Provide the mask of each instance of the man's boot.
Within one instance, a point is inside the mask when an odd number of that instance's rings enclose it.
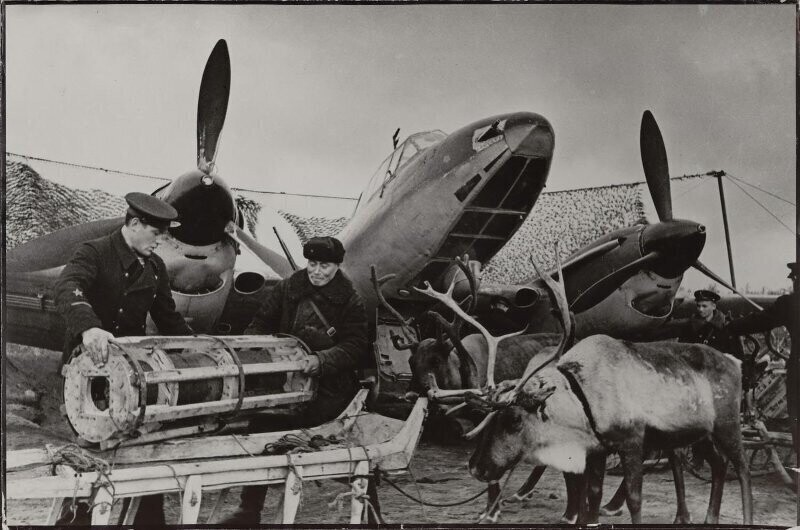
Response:
[[[269,488],[265,485],[256,485],[254,486],[244,486],[242,489],[240,505],[234,513],[220,521],[218,524],[247,526],[256,525],[261,522],[261,512],[264,506],[266,494]]]

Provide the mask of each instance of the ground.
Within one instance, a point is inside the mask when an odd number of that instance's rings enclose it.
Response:
[[[8,407],[5,433],[8,450],[41,447],[46,443],[61,444],[71,441],[71,432],[59,411],[60,379],[57,372],[60,353],[8,344],[4,392],[9,405],[27,390],[33,390],[42,396],[38,407],[20,406]],[[423,439],[420,444],[408,473],[391,479],[405,492],[432,503],[450,503],[468,498],[486,487],[468,475],[466,464],[473,447],[466,443],[444,445]],[[474,523],[485,505],[485,495],[467,504],[451,507],[424,507],[404,497],[384,482],[379,488],[380,506],[388,523]],[[534,499],[524,504],[506,507],[500,519],[501,523],[557,523],[565,507],[565,490],[562,476],[548,469],[537,487]],[[754,523],[758,525],[791,526],[797,524],[797,497],[783,485],[774,473],[753,477]],[[340,509],[330,503],[350,488],[335,481],[322,484],[306,483],[296,523],[343,523],[348,521],[349,508]],[[671,473],[666,469],[655,469],[644,480],[643,522],[653,524],[672,523],[675,511],[675,499]],[[34,500],[8,500],[6,507],[7,523],[13,525],[41,524],[47,516],[50,501]],[[709,484],[687,474],[687,501],[694,522],[703,522],[710,489]],[[741,524],[741,502],[738,481],[730,480],[726,482],[721,512],[721,524]],[[270,522],[281,494],[278,488],[271,488],[262,517],[264,522]],[[218,512],[221,517],[231,513],[238,504],[238,488],[228,492]],[[199,522],[205,522],[220,494],[215,491],[204,495]],[[178,495],[168,495],[167,521],[178,523]],[[504,491],[510,494],[522,483],[529,470],[519,469],[514,473]],[[619,475],[606,478],[606,500],[621,481]],[[601,518],[601,523],[630,523],[626,515]],[[46,473],[46,468],[25,471],[26,476]],[[16,474],[5,477],[12,481]]]

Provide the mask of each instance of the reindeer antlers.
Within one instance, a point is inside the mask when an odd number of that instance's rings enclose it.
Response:
[[[410,347],[415,342],[415,335],[411,329],[410,324],[413,319],[405,320],[399,312],[395,308],[390,305],[383,295],[380,287],[385,283],[396,277],[396,274],[388,274],[378,279],[375,265],[371,263],[370,269],[373,288],[379,301],[399,322],[406,337],[407,344],[398,346],[398,342],[393,337],[392,341],[396,348],[403,349]]]
[[[420,289],[414,286],[414,289],[441,302],[453,311],[456,315],[461,317],[465,321],[472,325],[483,335],[487,342],[489,352],[487,364],[487,384],[489,388],[494,388],[494,368],[498,345],[503,339],[522,334],[524,330],[498,337],[492,335],[475,319],[466,313],[452,297],[455,284],[455,278],[445,293],[439,292],[433,289],[429,282],[425,281],[426,289]],[[460,263],[461,261],[458,257],[456,262]]]
[[[495,408],[500,408],[509,405],[515,401],[521,389],[530,378],[554,360],[560,357],[572,341],[574,333],[574,326],[569,309],[565,291],[563,272],[559,254],[558,241],[555,245],[556,262],[559,280],[558,284],[548,275],[542,273],[534,259],[530,258],[532,264],[552,295],[558,307],[564,329],[564,335],[555,351],[545,360],[535,367],[532,362],[528,364],[521,378],[515,382],[508,381],[503,383],[492,392],[487,400]],[[480,424],[464,436],[467,439],[472,439],[485,428],[496,414],[496,411],[491,411]]]

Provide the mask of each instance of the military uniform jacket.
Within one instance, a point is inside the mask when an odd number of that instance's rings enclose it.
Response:
[[[265,334],[286,333],[298,337],[317,355],[320,361],[320,373],[319,390],[320,397],[351,395],[357,390],[356,370],[364,357],[368,343],[366,310],[362,299],[356,292],[350,280],[340,270],[326,286],[314,287],[308,278],[307,271],[303,269],[274,285],[267,294],[249,326],[245,329],[245,334]],[[310,305],[309,300],[313,300],[329,325],[336,330],[332,336],[327,333],[328,329]]]
[[[160,333],[167,335],[185,335],[194,333],[176,310],[165,265],[159,256],[152,254],[141,264],[133,250],[126,243],[119,228],[111,234],[82,244],[75,252],[64,268],[55,287],[55,298],[58,310],[66,320],[65,360],[76,345],[80,343],[82,332],[94,327],[101,328],[119,337],[145,335],[146,315],[150,313]]]
[[[742,354],[738,339],[726,329],[727,317],[718,310],[714,310],[711,320],[707,321],[696,316],[684,319],[677,319],[668,324],[661,333],[664,336],[677,336],[680,342],[706,344],[724,353],[729,353],[741,359]]]

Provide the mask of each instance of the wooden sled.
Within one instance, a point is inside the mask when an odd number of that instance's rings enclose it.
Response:
[[[219,435],[177,440],[152,444],[117,448],[113,457],[114,467],[109,473],[81,472],[53,460],[60,448],[34,449],[7,452],[7,498],[12,499],[53,498],[53,504],[45,524],[53,525],[59,515],[63,500],[76,498],[92,504],[92,525],[109,525],[114,500],[130,498],[120,516],[120,524],[131,524],[141,496],[171,492],[181,492],[181,524],[197,524],[203,492],[256,484],[284,484],[283,502],[275,518],[276,523],[290,524],[294,521],[305,481],[344,478],[351,478],[350,523],[361,523],[365,513],[368,478],[371,470],[398,471],[408,467],[419,439],[427,408],[427,400],[419,398],[405,422],[362,410],[368,390],[361,390],[337,419],[314,428],[248,435]],[[334,436],[340,443],[319,451],[262,456],[265,444],[277,442],[288,433],[308,438],[315,435]],[[57,463],[55,476],[24,478],[19,476],[27,466]],[[111,462],[111,451],[88,452]]]

